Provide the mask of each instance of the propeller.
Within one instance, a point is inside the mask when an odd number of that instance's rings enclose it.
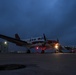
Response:
[[[46,40],[46,38],[45,34],[43,34],[44,43],[43,46],[45,46],[47,38]]]
[[[57,37],[57,41],[59,44],[59,39]]]
[[[46,37],[44,33],[43,36],[43,37],[46,42]]]

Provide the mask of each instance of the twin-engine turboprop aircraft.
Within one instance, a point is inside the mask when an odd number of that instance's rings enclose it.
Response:
[[[54,50],[58,51],[60,47],[59,40],[58,39],[56,40],[50,40],[46,38],[45,34],[43,34],[43,37],[38,37],[24,40],[21,40],[18,34],[15,34],[15,38],[14,38],[0,34],[0,38],[4,39],[10,42],[14,43],[19,46],[25,46],[27,48],[27,52],[30,52],[30,49],[33,48],[38,49],[36,50],[41,49],[43,54],[44,52],[44,50],[49,49],[56,49]]]

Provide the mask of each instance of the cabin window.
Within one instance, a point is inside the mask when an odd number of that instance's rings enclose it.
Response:
[[[31,40],[32,39],[28,40],[31,41]]]
[[[39,41],[41,38],[38,38]]]
[[[32,39],[35,41],[37,39]]]

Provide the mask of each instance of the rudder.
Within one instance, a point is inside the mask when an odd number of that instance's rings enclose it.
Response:
[[[20,40],[20,38],[18,34],[15,34],[15,38],[19,40]]]

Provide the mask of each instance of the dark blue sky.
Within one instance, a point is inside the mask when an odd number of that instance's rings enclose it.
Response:
[[[43,33],[45,33],[47,37],[47,38],[52,39],[54,39],[59,38],[61,43],[61,44],[66,45],[76,45],[76,0],[0,0],[0,34],[2,34],[14,37],[14,34],[17,33],[21,36],[22,39],[24,39],[37,36],[42,36]]]

